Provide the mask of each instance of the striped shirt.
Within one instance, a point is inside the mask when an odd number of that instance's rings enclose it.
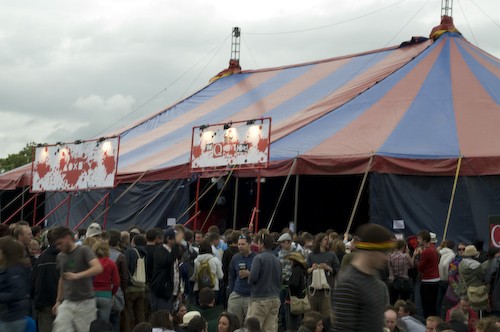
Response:
[[[387,288],[383,282],[375,276],[366,274],[358,270],[353,265],[346,267],[346,271],[340,274],[337,285],[332,295],[332,305],[334,317],[334,323],[331,329],[335,332],[340,331],[362,332],[371,331],[382,331],[384,326],[384,307],[389,304],[388,293]]]

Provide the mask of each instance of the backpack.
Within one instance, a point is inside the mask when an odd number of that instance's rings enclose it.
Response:
[[[136,262],[136,266],[135,271],[131,279],[131,281],[132,285],[139,287],[144,287],[146,282],[146,278],[145,259],[141,257],[137,249],[133,247],[133,249],[136,253],[138,257]]]
[[[209,263],[210,258],[200,263],[199,269],[196,276],[196,279],[198,283],[198,289],[200,290],[207,287],[212,289],[215,285],[215,275],[211,270]]]

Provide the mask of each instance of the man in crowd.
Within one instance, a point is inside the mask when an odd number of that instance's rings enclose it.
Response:
[[[52,312],[52,307],[55,305],[56,301],[58,282],[60,277],[59,272],[57,269],[57,256],[59,252],[56,247],[54,239],[52,234],[52,230],[49,230],[48,235],[49,246],[40,256],[33,266],[33,271],[32,275],[34,294],[34,307],[36,311],[36,315],[38,324],[38,332],[51,332],[53,323],[55,316]]]
[[[278,259],[272,251],[274,244],[273,238],[267,234],[263,233],[258,236],[258,243],[260,254],[253,259],[250,274],[247,280],[251,286],[251,298],[247,314],[247,317],[256,317],[259,321],[263,332],[276,332],[278,329],[278,316],[280,304],[279,296],[281,288],[281,265]]]
[[[360,240],[356,244],[357,252],[353,257],[351,263],[339,277],[336,287],[332,296],[332,304],[334,320],[333,331],[382,331],[384,324],[384,309],[389,303],[388,292],[386,286],[380,279],[378,271],[386,265],[388,260],[388,251],[394,247],[393,235],[387,228],[374,224],[365,224],[358,227],[357,234]]]
[[[228,303],[228,311],[237,316],[240,322],[244,322],[250,301],[251,287],[248,282],[253,260],[257,254],[251,251],[251,239],[249,235],[242,234],[238,236],[237,243],[239,253],[233,256],[230,262],[228,270],[228,292],[229,296]]]
[[[96,319],[96,303],[92,281],[92,277],[101,273],[103,269],[99,261],[90,248],[77,245],[69,228],[59,226],[52,229],[52,234],[56,247],[60,252],[57,257],[57,264],[60,275],[58,285],[56,302],[53,308],[53,312],[56,316],[53,327],[53,332],[60,332],[73,331],[75,326],[77,331],[88,331],[90,327],[90,323]]]
[[[178,259],[179,255],[179,245],[176,240],[177,232],[174,228],[171,227],[164,232],[164,244],[155,251],[154,258],[153,276],[150,285],[150,302],[152,312],[163,309],[173,311],[173,304],[175,299],[182,294],[180,286],[180,279]]]
[[[385,328],[389,329],[390,332],[397,332],[406,331],[398,326],[398,321],[397,312],[392,308],[387,308],[384,312],[384,324]]]
[[[423,229],[418,235],[417,239],[420,246],[414,252],[413,257],[420,255],[417,268],[420,273],[420,291],[422,306],[424,317],[435,316],[437,312],[437,298],[439,287],[439,283],[440,279],[439,274],[439,255],[435,248],[431,244],[431,237],[429,231]]]

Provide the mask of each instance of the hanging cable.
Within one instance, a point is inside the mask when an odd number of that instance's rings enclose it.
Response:
[[[392,4],[373,11],[353,18],[338,22],[322,26],[305,29],[283,32],[261,33],[255,32],[251,32],[245,34],[249,35],[280,35],[289,34],[300,33],[318,30],[324,29],[358,20],[365,17],[370,16],[384,10],[398,5],[409,0],[402,0]]]
[[[243,38],[243,35],[241,39],[247,50],[249,55],[250,55],[250,57],[253,61],[255,65],[256,68],[260,68],[259,67],[256,60],[255,59],[252,53],[250,48],[246,42],[246,39]]]
[[[97,137],[101,135],[119,123],[138,111],[155,99],[166,91],[172,86],[185,76],[202,61],[216,50],[220,48],[223,43],[232,35],[229,35],[220,43],[213,49],[201,58],[196,62],[187,70],[179,76],[168,85],[159,92],[155,94],[143,103],[121,118],[116,121],[112,124],[102,130],[93,137]]]
[[[500,27],[500,24],[493,19],[486,13],[476,4],[474,0],[470,0],[476,7],[477,8],[483,13],[483,15],[487,17],[495,26]]]
[[[465,12],[462,7],[460,3],[460,1],[457,1],[458,4],[461,12],[465,20],[469,30],[471,34],[474,41],[474,44],[479,47],[479,45],[475,36],[473,32],[467,17],[465,14]]]

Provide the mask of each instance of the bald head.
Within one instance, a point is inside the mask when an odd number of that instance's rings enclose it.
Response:
[[[396,326],[397,314],[397,312],[393,309],[386,309],[384,313],[384,321],[385,327],[389,329],[392,332],[393,332]]]

